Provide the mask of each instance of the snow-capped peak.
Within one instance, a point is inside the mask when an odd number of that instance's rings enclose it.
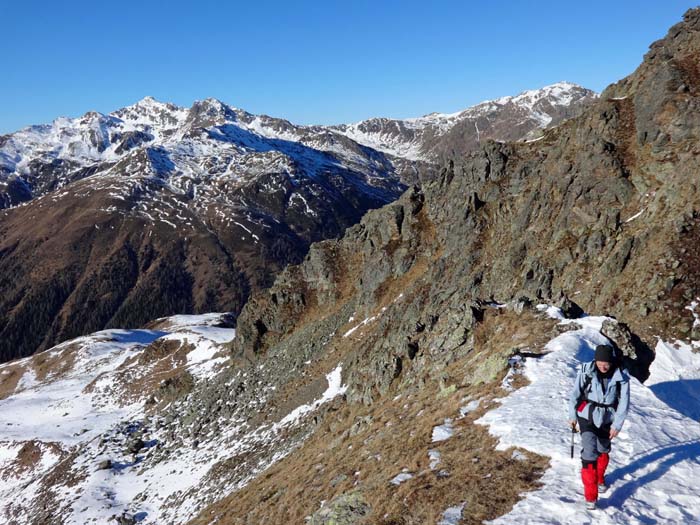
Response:
[[[151,96],[145,96],[145,97],[133,104],[116,111],[115,114],[125,110],[139,109],[147,111],[150,110],[176,110],[178,109],[183,110],[183,108],[179,107],[172,103],[159,101]]]
[[[145,106],[162,104],[153,97],[149,95],[150,96],[146,96],[137,103],[137,105],[141,105]]]
[[[531,110],[537,102],[547,99],[554,105],[569,105],[576,97],[581,98],[585,96],[597,97],[596,93],[581,86],[567,81],[562,81],[537,89],[527,90],[514,96],[506,96],[491,100],[484,101],[464,110],[450,114],[434,113],[414,119],[406,120],[417,122],[422,121],[447,120],[471,116],[475,113],[496,105],[514,104]]]
[[[148,131],[152,131],[156,136],[161,133],[178,127],[182,124],[186,117],[188,110],[171,103],[167,103],[161,102],[150,96],[147,96],[134,104],[115,111],[111,115],[120,119],[138,128],[149,127]]]
[[[538,102],[547,99],[551,104],[558,105],[568,105],[576,97],[590,95],[597,96],[590,91],[576,84],[565,81],[546,86],[540,89],[525,91],[515,96],[505,96],[491,102],[503,105],[511,103],[531,109]],[[488,104],[488,101],[481,104]]]

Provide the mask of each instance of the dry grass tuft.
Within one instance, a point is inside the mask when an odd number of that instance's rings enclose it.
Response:
[[[21,379],[27,370],[24,365],[10,363],[3,366],[0,370],[0,400],[4,399],[14,394]]]
[[[31,360],[32,366],[36,374],[37,381],[43,382],[51,375],[51,379],[59,379],[65,374],[73,370],[77,353],[82,346],[78,343],[74,343],[62,348],[59,352],[49,350],[35,354]]]

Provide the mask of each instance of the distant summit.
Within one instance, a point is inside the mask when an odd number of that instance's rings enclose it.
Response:
[[[336,125],[335,129],[360,143],[389,154],[414,160],[441,161],[462,155],[488,140],[513,141],[536,137],[541,129],[557,125],[565,119],[578,115],[598,97],[595,92],[569,82],[560,82],[540,89],[527,91],[517,95],[486,101],[464,110],[452,114],[434,113],[416,118],[402,119],[373,118],[349,125]]]

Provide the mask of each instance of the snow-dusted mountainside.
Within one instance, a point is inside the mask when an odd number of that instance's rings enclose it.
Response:
[[[388,154],[414,160],[441,161],[458,156],[472,150],[486,140],[510,141],[535,138],[539,130],[559,124],[565,119],[578,115],[597,98],[597,93],[569,82],[560,82],[540,89],[526,91],[516,96],[509,96],[483,102],[462,111],[451,114],[434,113],[418,118],[402,119],[373,118],[350,125],[341,125],[333,128],[358,142]]]
[[[336,171],[352,173],[371,190],[384,197],[399,187],[397,170],[387,158],[325,128],[296,126],[284,120],[250,114],[213,99],[197,102],[188,110],[147,97],[135,104],[106,115],[92,111],[76,119],[60,118],[48,125],[32,126],[3,137],[0,141],[0,167],[5,185],[12,180],[17,187],[24,188],[25,193],[17,193],[18,197],[37,197],[84,178],[143,177],[158,177],[174,191],[194,197],[196,193],[215,192],[215,181],[238,184],[247,179],[271,173],[287,173],[292,180],[307,178],[319,182]],[[5,207],[26,199],[14,197],[8,188],[5,195]]]
[[[319,408],[343,393],[340,366],[318,376],[319,393],[308,392],[310,399],[306,403],[298,401],[274,421],[255,420],[256,411],[268,410],[282,398],[276,393],[287,385],[262,373],[263,365],[256,371],[233,370],[225,344],[235,337],[229,314],[210,314],[195,316],[177,316],[155,320],[148,329],[108,330],[71,340],[32,357],[0,365],[0,514],[3,523],[30,524],[184,523],[208,502],[220,499],[293,450],[308,431],[298,424]],[[185,424],[187,407],[175,419],[168,409],[207,395],[206,388],[217,380],[237,394],[234,399],[219,393],[220,414],[197,414]],[[194,440],[187,436],[211,419],[218,420],[219,431]],[[236,484],[223,483],[230,476],[238,476]],[[306,366],[310,374],[319,373],[316,366]],[[242,388],[250,389],[249,395],[242,395]]]
[[[138,475],[131,479],[141,459],[134,455],[151,453],[160,441],[152,434],[144,435],[141,422],[149,407],[155,407],[178,389],[186,391],[215,374],[227,360],[220,346],[234,337],[235,330],[219,326],[226,318],[219,313],[201,316],[179,316],[156,321],[157,329],[103,331],[66,342],[41,354],[0,366],[1,474],[2,511],[4,523],[28,523],[31,513],[33,523],[41,522],[42,513],[60,513],[65,522],[87,524],[96,516],[95,523],[106,523],[119,508],[124,490],[132,490],[138,486]],[[185,476],[197,477],[194,465],[186,465]],[[169,493],[158,490],[164,500]]]
[[[59,118],[50,124],[30,127],[0,138],[0,276],[0,324],[0,360],[24,356],[67,339],[109,327],[138,326],[157,316],[214,311],[238,312],[251,291],[267,286],[284,265],[301,261],[311,242],[338,236],[370,210],[392,201],[412,182],[432,179],[437,170],[436,155],[427,155],[424,162],[403,147],[382,151],[361,143],[370,137],[332,127],[295,125],[285,120],[249,113],[209,98],[186,109],[147,98],[107,115],[91,112],[75,119]],[[559,121],[568,100],[573,115],[582,105],[582,89],[569,85],[549,88],[489,104],[511,110],[482,113],[492,124],[508,114],[542,125]],[[429,117],[404,123],[442,141],[470,119]],[[501,140],[522,138],[532,126],[516,127],[508,120],[495,127],[488,135]],[[434,127],[418,123],[438,122],[443,136],[428,131]]]
[[[0,138],[0,182],[5,186],[2,203],[7,207],[60,188],[73,181],[98,174],[108,177],[115,174],[159,176],[180,192],[191,192],[202,187],[202,179],[224,179],[231,183],[275,170],[319,179],[333,171],[334,164],[363,174],[366,183],[386,190],[384,178],[415,180],[413,161],[433,162],[454,146],[450,137],[459,136],[461,143],[458,155],[487,139],[503,141],[523,139],[536,130],[560,123],[564,119],[577,114],[597,97],[594,92],[568,82],[562,82],[542,88],[482,103],[453,114],[434,113],[423,117],[399,120],[376,118],[350,125],[332,126],[299,126],[281,119],[251,114],[213,99],[197,102],[189,110],[147,97],[135,104],[106,115],[91,111],[78,119],[58,118],[52,124],[32,126]]]
[[[283,120],[251,115],[210,98],[185,109],[147,99],[108,115],[91,112],[78,119],[58,119],[49,125],[31,127],[0,139],[0,201],[5,209],[0,211],[0,360],[23,356],[61,341],[107,327],[138,326],[157,316],[214,311],[238,311],[250,292],[266,285],[285,264],[301,261],[311,242],[338,236],[367,211],[392,201],[406,188],[401,179],[415,180],[417,163],[394,159],[326,129],[295,126]]]

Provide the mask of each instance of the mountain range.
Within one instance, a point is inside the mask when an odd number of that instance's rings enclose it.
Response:
[[[252,291],[266,288],[285,265],[301,262],[312,242],[339,236],[368,211],[394,201],[408,186],[435,176],[440,156],[466,151],[489,139],[506,140],[525,138],[578,112],[595,100],[595,93],[570,83],[562,83],[485,103],[452,115],[436,114],[409,120],[373,119],[349,126],[298,126],[284,120],[245,112],[210,98],[187,109],[148,98],[107,115],[91,112],[74,119],[62,118],[0,137],[0,321],[0,358],[4,360],[25,356],[65,340],[109,327],[140,326],[155,318],[180,313],[239,312]]]
[[[0,515],[11,525],[157,524],[450,525],[558,523],[689,523],[698,518],[700,358],[700,67],[700,8],[695,8],[652,45],[637,69],[596,96],[566,83],[496,101],[453,115],[433,115],[406,121],[377,119],[346,126],[301,126],[249,114],[209,99],[183,111],[148,99],[110,116],[88,114],[87,121],[111,123],[90,128],[78,119],[2,137],[5,182],[24,187],[0,214],[1,313],[4,358],[23,356],[0,365]],[[632,403],[627,421],[613,443],[607,491],[594,511],[584,509],[578,457],[572,457],[566,406],[580,363],[592,360],[597,344],[616,344],[631,378]],[[31,159],[66,167],[60,188],[52,188]],[[140,125],[141,106],[170,112]],[[582,107],[547,112],[557,101]],[[505,140],[496,134],[514,131],[520,121],[522,133]]]

